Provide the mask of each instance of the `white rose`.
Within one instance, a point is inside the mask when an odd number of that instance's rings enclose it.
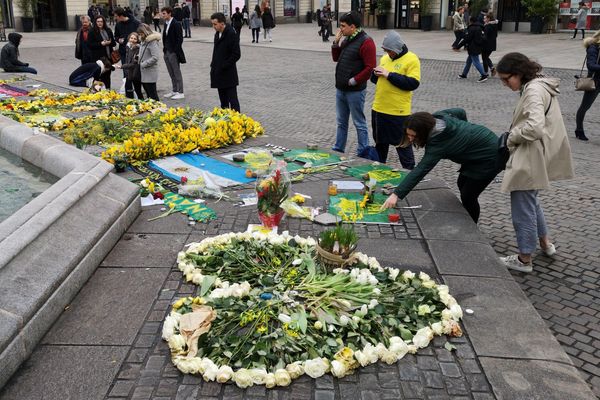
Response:
[[[201,361],[198,357],[190,358],[180,357],[173,360],[176,366],[182,373],[187,374],[195,374],[199,372]]]
[[[178,352],[184,349],[184,347],[186,344],[185,338],[181,335],[177,334],[173,334],[168,340],[168,344],[171,350],[175,352]]]
[[[361,274],[355,278],[356,282],[362,285],[366,285],[368,283],[369,279],[369,277],[368,276],[364,274]]]
[[[254,368],[249,371],[250,375],[253,383],[259,385],[263,385],[267,374],[266,370],[263,368]]]
[[[162,336],[163,339],[168,341],[170,337],[174,335],[175,330],[178,326],[179,324],[177,320],[173,317],[169,315],[169,316],[166,317],[163,325]]]
[[[428,346],[433,337],[433,330],[429,327],[426,327],[419,329],[415,335],[412,340],[414,345],[418,347],[419,348],[423,348]]]
[[[276,382],[275,375],[272,373],[268,373],[265,377],[265,384],[266,388],[272,388],[276,386]]]
[[[384,344],[382,343],[378,343],[375,347],[375,352],[379,359],[383,357],[383,356],[387,350]]]
[[[441,293],[439,294],[440,298],[440,301],[447,306],[450,306],[449,302],[452,301],[449,299],[453,298],[447,293]]]
[[[431,280],[430,276],[424,272],[420,272],[419,275],[419,279],[423,281],[423,282]]]
[[[390,280],[395,281],[397,277],[399,274],[400,270],[395,268],[388,268],[388,276]]]
[[[433,324],[432,323],[431,327],[435,335],[439,335],[438,336],[443,334],[443,326],[441,322],[437,322]]]
[[[421,316],[431,313],[431,310],[429,306],[427,305],[420,305],[418,308],[418,315],[422,315]]]
[[[450,307],[450,311],[452,315],[453,319],[457,320],[462,318],[463,317],[463,313],[461,307],[457,304],[455,304]]]
[[[217,379],[216,377],[217,382],[222,383],[224,383],[228,381],[233,377],[234,373],[231,367],[224,365],[219,368],[217,374]]]
[[[378,288],[374,288],[373,290],[373,294],[377,295],[378,297],[381,293],[381,290]]]
[[[199,368],[199,372],[202,374],[207,370],[205,369],[210,369],[212,370],[213,368],[217,370],[218,372],[218,368],[211,359],[207,358],[202,358],[200,364]]]
[[[380,271],[381,269],[380,263],[379,263],[375,257],[370,257],[368,260],[368,264],[371,269],[374,269]]]
[[[278,386],[288,386],[291,382],[291,378],[288,372],[284,369],[279,369],[275,371],[274,375],[277,387]]]
[[[371,300],[368,306],[369,309],[373,309],[374,308],[379,304],[377,299],[371,299]]]
[[[304,374],[304,370],[302,366],[302,361],[297,361],[295,362],[287,365],[285,369],[287,370],[291,378],[291,379],[295,379]]]
[[[361,320],[361,318],[355,315],[353,316],[352,317],[353,322],[357,323],[358,324]]]
[[[291,317],[285,314],[282,313],[278,315],[278,319],[283,323],[287,323],[287,324],[291,323],[292,320]]]
[[[358,361],[361,366],[365,367],[371,364],[368,355],[364,353],[360,350],[359,350],[354,353],[354,356],[357,361]]]
[[[253,385],[253,379],[249,370],[242,368],[235,372],[233,379],[237,385],[237,386],[241,388],[245,388]]]
[[[340,378],[348,374],[349,372],[345,364],[337,360],[335,360],[331,362],[331,373],[336,377]]]
[[[438,285],[438,287],[437,289],[440,296],[444,293],[447,294],[449,293],[449,287],[446,285]]]
[[[323,325],[321,321],[316,321],[314,324],[314,328],[318,330],[321,330],[323,327]]]
[[[356,252],[355,255],[361,263],[367,265],[369,261],[369,260],[368,256],[363,253],[359,252]]]
[[[422,282],[422,286],[426,288],[432,288],[436,286],[436,283],[434,281],[430,280],[426,281],[424,281]]]
[[[447,309],[442,310],[441,317],[442,315],[442,320],[451,320],[453,317],[453,315],[449,308],[445,308]]]
[[[217,367],[214,363],[205,368],[203,375],[203,379],[208,382],[210,381],[214,381],[217,377],[218,369]]]
[[[343,315],[341,316],[340,317],[340,321],[339,321],[341,326],[345,326],[348,325],[349,321],[349,318],[347,316]]]
[[[329,369],[329,364],[327,360],[322,358],[317,358],[309,360],[304,362],[304,370],[306,374],[313,378],[317,378],[325,374]]]
[[[415,277],[415,273],[412,272],[407,270],[402,275],[403,279],[405,280],[409,280],[414,278]]]
[[[396,356],[396,360],[401,359],[408,351],[408,345],[402,340],[398,341],[390,344],[390,346],[389,350]]]
[[[396,362],[398,359],[397,355],[393,352],[389,350],[385,350],[382,355],[381,360],[389,365],[390,365]]]
[[[298,258],[299,259],[294,259],[292,263],[292,265],[296,266],[302,264],[303,260],[302,262],[302,259]]]
[[[413,344],[409,345],[408,346],[408,352],[411,354],[416,354],[418,350],[417,346],[416,346]]]
[[[191,279],[192,283],[196,284],[197,285],[201,285],[204,279],[204,275],[198,270],[193,273],[192,272]]]
[[[378,284],[380,282],[377,279],[374,275],[370,275],[368,279],[368,283],[374,286]]]

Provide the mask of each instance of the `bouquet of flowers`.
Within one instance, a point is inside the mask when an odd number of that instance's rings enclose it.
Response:
[[[276,167],[269,172],[266,176],[261,179],[257,180],[256,188],[258,200],[257,204],[258,208],[259,217],[264,226],[269,227],[279,226],[278,225],[285,212],[280,205],[287,199],[290,187],[290,179],[284,162],[279,162]]]

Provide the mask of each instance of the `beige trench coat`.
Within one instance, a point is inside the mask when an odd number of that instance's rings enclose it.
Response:
[[[570,147],[557,96],[558,92],[559,79],[553,78],[540,77],[532,80],[523,86],[520,99],[513,114],[512,125],[508,139],[508,146],[511,154],[506,166],[501,189],[504,193],[521,190],[529,190],[548,189],[550,181],[569,179],[574,176]]]

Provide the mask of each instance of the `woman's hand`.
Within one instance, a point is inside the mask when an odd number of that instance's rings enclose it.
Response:
[[[376,66],[378,67],[374,68],[374,74],[379,77],[380,76],[384,76],[382,77],[388,78],[390,72],[381,66]]]
[[[391,194],[386,200],[381,207],[381,210],[383,210],[395,207],[397,203],[398,199],[398,196],[395,194]]]

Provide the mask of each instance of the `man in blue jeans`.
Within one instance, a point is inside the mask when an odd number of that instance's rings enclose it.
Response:
[[[337,62],[335,75],[336,81],[336,99],[337,127],[336,142],[332,149],[339,152],[345,152],[348,133],[349,116],[351,115],[358,135],[358,144],[357,153],[361,154],[369,145],[368,130],[364,109],[367,83],[376,64],[376,50],[374,41],[361,29],[361,16],[356,12],[350,12],[340,17],[340,25],[332,46],[332,53],[333,61]]]
[[[470,19],[470,24],[467,29],[466,34],[457,47],[458,49],[464,45],[467,48],[468,56],[462,73],[457,76],[461,79],[466,79],[472,64],[473,64],[481,76],[478,80],[479,84],[488,80],[488,76],[485,72],[479,58],[482,53],[485,42],[483,27],[478,21],[477,16],[472,16]]]

